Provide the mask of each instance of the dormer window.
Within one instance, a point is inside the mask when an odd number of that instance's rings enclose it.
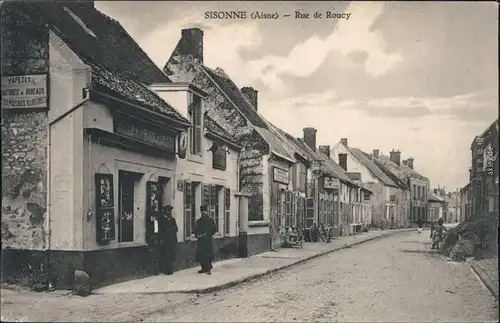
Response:
[[[202,149],[202,128],[203,130],[202,121],[202,106],[201,97],[197,96],[192,93],[190,95],[191,101],[190,99],[189,109],[188,113],[192,127],[190,129],[190,150],[191,154],[196,155],[201,155]]]

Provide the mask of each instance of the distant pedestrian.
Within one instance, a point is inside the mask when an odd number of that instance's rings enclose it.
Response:
[[[208,211],[206,206],[201,206],[200,209],[201,213],[201,217],[196,221],[195,226],[195,235],[197,239],[197,248],[195,258],[201,265],[201,270],[198,271],[198,273],[202,273],[211,274],[211,269],[213,268],[212,263],[214,259],[214,254],[212,240],[213,235],[218,231],[214,222],[208,215]]]
[[[178,227],[175,219],[172,214],[173,207],[169,205],[162,207],[162,214],[158,220],[159,233],[160,245],[160,272],[161,272],[167,275],[173,275],[173,266],[175,262],[176,256],[177,237]]]
[[[423,221],[420,217],[417,221],[417,231],[420,235],[422,233],[423,229]]]
[[[441,217],[438,221],[437,225],[432,228],[431,231],[432,245],[431,249],[439,249],[439,244],[443,239],[443,233],[448,230],[447,229],[443,224],[443,220]]]

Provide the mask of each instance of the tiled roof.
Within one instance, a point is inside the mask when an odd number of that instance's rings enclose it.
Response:
[[[391,186],[398,186],[375,164],[369,156],[369,155],[357,148],[346,147],[365,167],[366,167],[380,180],[386,185]]]
[[[207,113],[205,113],[204,116],[204,126],[207,131],[220,137],[228,141],[233,143],[238,144],[237,140],[211,118],[209,117]]]
[[[440,202],[444,203],[445,202],[444,199],[437,195],[433,192],[431,191],[428,197],[428,201]]]
[[[267,123],[263,119],[251,105],[239,89],[229,77],[225,77],[218,73],[207,67],[203,67],[204,69],[209,75],[225,93],[231,101],[235,103],[243,115],[255,126],[266,129],[268,128]]]
[[[268,143],[272,151],[278,155],[292,161],[296,161],[289,146],[284,142],[280,136],[270,129],[269,124],[255,109],[248,101],[233,81],[226,75],[222,75],[223,73],[215,71],[205,66],[202,66],[203,69],[214,83],[226,94],[230,101],[234,103],[235,106],[254,127],[255,131]]]
[[[118,22],[94,8],[92,0],[84,3],[45,1],[43,2],[29,2],[48,24],[51,29],[55,30],[60,37],[85,61],[95,63],[113,72],[128,74],[132,78],[147,84],[158,82],[170,82],[169,78],[152,61],[136,42]]]
[[[396,183],[402,187],[407,187],[408,183],[408,174],[402,171],[400,167],[389,159],[390,158],[381,154],[378,158],[374,159],[376,165],[380,167],[380,169]]]
[[[43,19],[51,29],[87,64],[92,67],[92,87],[95,89],[144,107],[182,122],[189,122],[174,109],[145,85],[157,82],[171,82],[169,78],[158,68],[118,22],[94,8],[92,1],[83,3],[69,2],[30,2],[32,13]]]
[[[146,107],[153,111],[173,118],[181,122],[189,123],[177,110],[172,107],[155,93],[143,84],[133,80],[126,75],[111,72],[92,63],[92,88],[102,92],[111,94],[124,100],[139,105]]]

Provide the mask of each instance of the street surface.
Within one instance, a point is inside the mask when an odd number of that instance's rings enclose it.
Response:
[[[255,281],[240,285],[227,290],[199,296],[186,294],[148,295],[127,294],[107,295],[96,295],[85,298],[62,296],[53,293],[43,294],[9,292],[6,296],[2,292],[2,318],[29,321],[57,320],[78,321],[121,321],[174,322],[288,321],[371,322],[381,321],[404,322],[481,322],[498,321],[498,304],[466,263],[448,262],[430,249],[429,230],[420,235],[415,232],[402,233],[335,252]]]

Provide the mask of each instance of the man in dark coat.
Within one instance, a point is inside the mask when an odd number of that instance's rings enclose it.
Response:
[[[212,263],[214,259],[214,254],[212,242],[212,236],[218,231],[214,222],[208,215],[207,206],[201,206],[200,209],[201,213],[201,217],[196,221],[195,226],[195,235],[197,239],[197,248],[195,258],[201,265],[201,270],[198,271],[198,273],[202,273],[211,274],[211,269],[213,268]]]
[[[162,211],[162,215],[158,218],[158,224],[160,244],[160,272],[161,272],[167,275],[173,275],[173,267],[176,257],[177,235],[178,229],[175,218],[173,217],[172,212],[173,207],[169,205],[163,207]]]

